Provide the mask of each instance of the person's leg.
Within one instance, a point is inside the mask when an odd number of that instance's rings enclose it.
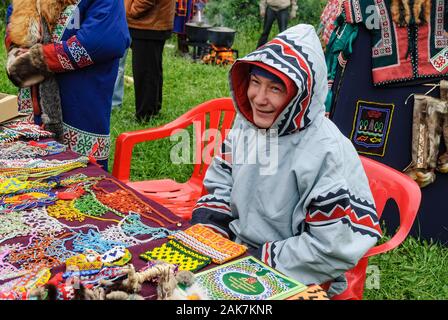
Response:
[[[117,77],[114,88],[114,91],[112,99],[112,107],[119,107],[122,105],[124,93],[124,80],[125,66],[128,50],[126,50],[122,58],[120,59],[119,63],[119,67]]]
[[[267,42],[275,17],[275,12],[268,6],[266,9],[265,17],[264,20],[263,31],[258,42],[257,47],[257,48],[263,45]]]
[[[156,40],[147,40],[135,39],[132,44],[133,56],[132,55],[135,94],[136,116],[137,120],[142,121],[146,120],[151,116],[157,114],[161,107],[161,98],[160,100],[162,81],[162,56],[164,41]]]
[[[279,32],[282,32],[286,30],[288,25],[289,15],[289,8],[286,8],[277,12],[277,20],[278,24]]]

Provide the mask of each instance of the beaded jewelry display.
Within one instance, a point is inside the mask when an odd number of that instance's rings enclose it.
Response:
[[[89,270],[73,272],[67,272],[62,275],[63,279],[76,278],[84,284],[98,285],[102,281],[114,281],[119,279],[128,275],[129,270],[128,266],[121,267],[114,266],[112,267],[103,267],[99,272],[96,270]]]
[[[16,132],[15,131],[4,128],[0,128],[0,144],[6,143],[10,143],[18,139],[19,138],[19,134]]]
[[[211,258],[207,256],[201,254],[183,245],[177,241],[173,240],[169,240],[169,241],[161,246],[145,252],[139,256],[146,261],[157,260],[161,260],[166,262],[172,264],[178,265],[179,270],[185,270],[194,272],[202,268],[211,263]]]
[[[141,220],[141,217],[137,213],[130,211],[128,215],[124,219],[120,221],[119,226],[123,231],[126,235],[135,237],[141,235],[151,235],[151,239],[157,239],[164,238],[177,231],[172,231],[165,228],[156,228],[145,225]]]
[[[43,148],[31,145],[25,142],[21,141],[15,141],[17,142],[1,144],[0,147],[0,159],[20,159],[31,158],[42,157],[48,155],[48,152]]]
[[[126,248],[122,246],[117,246],[106,252],[101,256],[101,261],[106,264],[110,264],[120,259],[125,256],[126,250]]]
[[[31,227],[25,224],[22,219],[22,214],[19,212],[14,212],[7,215],[0,215],[0,243],[8,240],[14,238],[28,235],[32,231]]]
[[[28,139],[37,140],[44,138],[49,138],[53,136],[53,133],[42,129],[40,126],[30,122],[24,121],[14,121],[16,122],[11,122],[3,125],[3,129],[4,128],[11,130],[24,137]]]
[[[14,211],[26,210],[45,206],[49,205],[54,204],[57,199],[57,197],[55,193],[47,191],[42,191],[38,192],[28,192],[23,194],[15,195],[6,195],[0,198],[0,213],[6,213]]]
[[[0,281],[1,281],[17,277],[19,273],[19,269],[4,260],[7,255],[8,255],[10,251],[8,250],[4,250],[6,251],[0,251]]]
[[[124,254],[121,258],[115,261],[108,263],[104,263],[105,266],[123,266],[127,264],[132,260],[132,256],[131,252],[127,249],[125,249]]]
[[[91,229],[89,229],[85,235],[82,231],[76,234],[74,238],[72,243],[73,251],[78,252],[84,252],[89,249],[93,250],[99,253],[104,253],[116,246],[125,246],[125,244],[121,242],[104,239],[100,233]]]
[[[177,232],[169,237],[179,241],[183,244],[203,254],[212,258],[213,262],[220,264],[235,258],[243,254],[247,249],[247,247],[236,243],[225,238],[221,235],[204,226],[198,224],[192,226],[186,230]]]
[[[111,225],[106,228],[106,229],[101,231],[102,238],[108,241],[111,241],[123,243],[125,247],[129,247],[144,243],[149,242],[148,240],[141,240],[134,238],[136,237],[127,236],[119,226],[115,225]]]
[[[88,258],[85,254],[80,254],[69,258],[65,261],[66,265],[66,269],[67,271],[88,270],[97,270],[102,268],[103,264],[102,260],[100,255],[97,255],[93,260]]]
[[[51,217],[47,214],[46,208],[39,208],[29,211],[25,211],[21,212],[22,216],[22,221],[28,226],[36,233],[42,235],[56,235],[62,233],[66,227],[62,224],[55,218]]]
[[[117,210],[121,212],[127,212],[131,211],[135,212],[148,219],[157,223],[164,228],[165,224],[157,219],[148,215],[147,213],[151,213],[155,214],[163,219],[168,222],[174,224],[180,224],[180,221],[175,221],[167,217],[137,196],[134,192],[126,188],[119,183],[113,179],[109,178],[103,179],[111,182],[121,189],[114,192],[108,193],[105,189],[101,188],[96,185],[92,187],[95,191],[97,191],[96,195],[97,199],[106,205]]]
[[[46,250],[52,245],[53,237],[51,236],[46,236],[42,238],[31,238],[30,243],[27,247],[18,251],[11,251],[9,255],[8,259],[10,263],[15,263],[20,264],[22,269],[27,270],[32,270],[37,266],[42,267],[51,268],[61,264],[61,261],[55,257],[47,255]]]
[[[57,200],[55,204],[47,207],[47,212],[49,216],[59,219],[64,219],[68,221],[75,221],[83,222],[86,217],[82,212],[75,208],[75,200],[68,201],[64,200]]]
[[[88,157],[83,156],[76,159],[59,161],[60,160],[44,160],[38,159],[16,160],[0,160],[0,176],[7,177],[19,177],[23,176],[37,178],[43,178],[52,176],[56,176],[65,172],[86,166],[89,161]]]

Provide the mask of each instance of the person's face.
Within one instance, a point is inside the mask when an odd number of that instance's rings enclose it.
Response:
[[[263,129],[267,129],[271,127],[281,107],[282,107],[286,104],[287,94],[285,85],[274,81],[259,75],[250,75],[249,88],[248,86],[247,94],[253,114],[253,120],[256,126]]]

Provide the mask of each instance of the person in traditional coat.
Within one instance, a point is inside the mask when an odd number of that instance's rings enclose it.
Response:
[[[222,146],[221,153],[215,157],[205,175],[204,186],[208,193],[199,199],[193,211],[191,223],[204,225],[238,243],[248,246],[250,253],[268,265],[305,284],[327,284],[330,296],[342,293],[347,286],[344,273],[354,267],[363,256],[382,236],[374,201],[367,178],[359,157],[352,144],[325,115],[324,106],[327,93],[327,69],[320,41],[313,27],[309,25],[300,24],[285,31],[262,47],[235,62],[229,73],[231,93],[237,113],[237,117]]]
[[[35,44],[31,48],[21,50],[22,54],[15,59],[13,72],[8,75],[20,88],[19,95],[19,111],[33,114],[35,123],[41,123],[41,110],[38,90],[39,82],[30,87],[24,87],[28,79],[37,75],[54,76],[58,84],[62,108],[63,128],[63,140],[69,149],[80,155],[93,156],[106,170],[110,147],[110,117],[114,84],[117,76],[119,60],[129,46],[130,38],[126,20],[124,5],[122,0],[78,0],[75,4],[67,6],[58,17],[56,24],[51,31],[51,42],[46,44]],[[17,47],[10,39],[7,26],[5,41],[5,48],[9,51]],[[11,5],[7,11],[7,24],[14,9]]]

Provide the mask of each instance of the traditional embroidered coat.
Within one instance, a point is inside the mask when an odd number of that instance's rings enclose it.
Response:
[[[215,157],[205,176],[204,184],[209,194],[200,198],[193,212],[192,223],[202,223],[238,242],[258,249],[256,255],[269,265],[305,284],[315,283],[320,284],[337,278],[354,266],[367,250],[373,246],[381,236],[381,231],[368,181],[358,156],[352,144],[324,114],[324,104],[327,93],[327,70],[319,39],[313,27],[308,25],[299,25],[285,31],[261,48],[235,63],[230,72],[230,87],[238,116],[223,145],[221,154]],[[269,130],[257,130],[251,120],[251,114],[247,94],[250,63],[268,67],[280,77],[289,77],[297,87],[297,93],[278,116]]]
[[[390,0],[344,0],[343,4],[347,23],[362,23],[370,30],[372,39],[372,67],[374,85],[380,85],[408,81],[422,82],[431,78],[440,78],[448,74],[448,36],[444,32],[445,19],[447,19],[445,7],[447,5],[446,0],[431,0],[431,18],[429,23],[419,25],[411,24],[407,27],[399,27],[392,20],[390,10]]]
[[[64,132],[64,143],[73,151],[82,155],[88,155],[93,152],[93,156],[103,165],[107,163],[110,147],[110,122],[111,104],[114,85],[117,76],[119,59],[131,42],[126,21],[124,5],[122,0],[79,0],[78,4],[69,6],[62,12],[52,35],[54,43],[44,45],[44,56],[50,70],[54,72],[59,87],[62,105]],[[36,122],[40,122],[39,100],[37,95],[38,89],[34,87],[21,89],[19,93],[19,110],[23,112],[34,113]],[[7,49],[11,44],[6,34],[6,43]],[[9,7],[7,17],[12,13],[13,8]]]

